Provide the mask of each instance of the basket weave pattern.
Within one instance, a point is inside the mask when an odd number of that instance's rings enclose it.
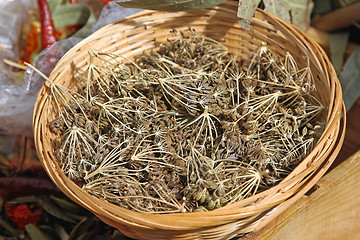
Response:
[[[334,160],[341,147],[344,138],[345,114],[343,107],[341,88],[335,72],[329,60],[321,48],[312,40],[295,27],[263,11],[257,11],[251,25],[251,31],[246,31],[240,28],[236,15],[237,3],[228,2],[210,9],[187,12],[165,12],[143,11],[101,29],[71,49],[58,63],[50,76],[51,80],[66,87],[71,87],[73,79],[72,73],[74,66],[84,69],[89,62],[88,49],[118,54],[129,58],[154,48],[171,37],[170,29],[186,30],[189,26],[198,32],[223,43],[233,53],[245,58],[249,56],[264,42],[275,53],[280,56],[285,56],[286,52],[290,52],[297,62],[300,68],[307,66],[309,60],[317,90],[316,96],[326,108],[321,117],[326,123],[324,132],[311,153],[279,184],[265,191],[230,205],[208,212],[158,215],[131,211],[92,196],[81,189],[64,175],[57,163],[53,148],[53,143],[57,136],[49,131],[47,122],[49,110],[48,86],[47,82],[38,95],[34,112],[34,136],[38,154],[46,171],[54,183],[70,198],[95,214],[105,222],[117,228],[130,237],[141,239],[227,239],[239,233],[245,233],[259,229],[273,219],[308,191],[326,171]]]

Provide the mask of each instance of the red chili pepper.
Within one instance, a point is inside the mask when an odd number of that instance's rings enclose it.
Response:
[[[102,0],[103,4],[105,5],[109,2],[113,0]]]
[[[38,0],[38,5],[40,13],[41,31],[41,37],[42,49],[44,49],[56,42],[56,35],[54,26],[50,10],[48,4],[46,0]]]
[[[75,4],[77,3],[77,0],[70,0],[70,3]]]

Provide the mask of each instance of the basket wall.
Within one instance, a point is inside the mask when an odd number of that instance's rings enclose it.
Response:
[[[275,187],[233,204],[209,212],[159,215],[135,212],[98,199],[83,191],[74,183],[66,177],[57,164],[53,150],[53,146],[57,136],[48,130],[48,120],[53,118],[48,96],[49,85],[46,83],[38,95],[34,112],[34,134],[37,151],[44,167],[53,182],[68,196],[76,202],[94,213],[105,222],[117,228],[130,237],[141,239],[227,239],[237,234],[257,230],[276,217],[290,205],[307,192],[326,171],[334,160],[343,142],[345,122],[345,113],[343,107],[341,88],[333,67],[324,52],[316,43],[295,27],[265,12],[258,10],[251,24],[251,31],[246,31],[240,28],[236,14],[237,2],[227,2],[211,9],[186,12],[166,12],[144,11],[102,28],[74,47],[60,60],[51,74],[49,79],[66,87],[71,87],[74,80],[72,73],[77,68],[84,69],[89,62],[88,49],[119,54],[129,58],[154,48],[171,37],[170,30],[174,28],[187,30],[189,26],[198,32],[221,42],[233,53],[245,58],[252,54],[264,41],[272,51],[282,57],[289,51],[299,64],[299,68],[306,66],[309,60],[317,89],[316,96],[326,108],[321,117],[326,123],[326,128],[314,149],[298,167],[285,179]]]

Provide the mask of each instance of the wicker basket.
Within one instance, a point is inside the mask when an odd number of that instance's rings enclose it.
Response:
[[[340,149],[344,138],[345,116],[343,105],[341,88],[335,72],[329,60],[322,49],[312,40],[295,27],[265,12],[258,10],[251,24],[251,31],[246,31],[240,28],[236,14],[237,8],[237,2],[227,2],[210,9],[185,12],[167,12],[143,11],[100,29],[70,50],[57,64],[50,77],[54,81],[69,88],[74,80],[71,73],[74,65],[83,69],[89,62],[88,47],[98,51],[113,52],[130,58],[147,50],[155,48],[161,43],[171,36],[170,32],[171,28],[186,29],[190,26],[200,33],[204,34],[221,42],[232,52],[245,57],[249,56],[262,42],[266,42],[270,49],[278,55],[284,56],[288,50],[299,64],[299,68],[305,67],[308,58],[318,91],[316,96],[326,108],[321,117],[327,123],[324,132],[313,150],[299,166],[285,179],[277,185],[265,191],[230,205],[208,212],[200,212],[156,215],[131,211],[92,196],[80,188],[65,176],[58,166],[53,150],[52,143],[56,136],[49,131],[47,118],[49,103],[48,91],[49,87],[47,82],[40,92],[37,99],[34,114],[34,132],[37,151],[43,165],[51,179],[66,195],[79,204],[92,212],[105,222],[117,228],[125,234],[135,239],[227,239],[241,233],[245,233],[259,229],[277,216],[309,190],[326,171],[334,160]]]

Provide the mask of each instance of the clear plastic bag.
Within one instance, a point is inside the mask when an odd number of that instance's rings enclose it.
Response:
[[[26,21],[27,12],[35,7],[36,0],[1,0],[0,3],[0,58],[4,58],[15,59],[19,54],[19,39],[22,32],[22,28],[24,21]]]
[[[8,13],[13,9],[12,15],[23,15],[17,16],[10,20],[5,13],[3,18],[9,20],[9,23],[3,24],[7,26],[7,31],[0,29],[0,44],[6,44],[6,48],[0,48],[0,133],[25,135],[30,136],[33,134],[32,129],[32,120],[33,110],[37,94],[45,81],[31,69],[26,70],[24,76],[22,76],[12,68],[3,63],[2,59],[6,58],[17,62],[19,55],[18,42],[22,29],[22,25],[26,19],[25,15],[28,10],[33,7],[34,0],[2,0],[0,3],[0,9],[5,9]],[[33,65],[44,74],[48,76],[58,61],[69,49],[82,40],[82,38],[70,37],[56,43],[39,53],[34,60]],[[98,20],[90,29],[86,36],[109,23],[116,21],[124,17],[139,11],[138,9],[128,9],[121,7],[114,2],[109,2],[103,9]],[[13,34],[9,36],[9,24],[12,24],[10,29],[17,30]],[[6,1],[8,8],[4,8]],[[0,22],[1,20],[1,10],[0,12]]]
[[[0,26],[0,132],[7,132],[28,135],[32,134],[32,130],[28,122],[31,118],[31,112],[30,110],[33,106],[32,102],[34,102],[35,96],[31,96],[27,95],[22,74],[14,69],[4,64],[3,59],[7,59],[17,61],[19,57],[19,40],[21,36],[23,23],[26,19],[27,13],[30,9],[35,7],[36,0],[2,0],[0,3],[0,22],[2,23]]]

